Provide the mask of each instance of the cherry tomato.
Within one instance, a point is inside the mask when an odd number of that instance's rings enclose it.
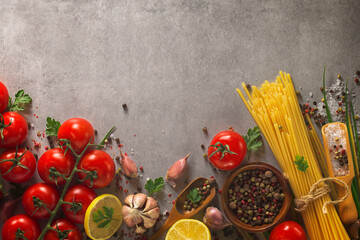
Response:
[[[36,160],[33,154],[29,151],[23,148],[18,148],[18,150],[14,149],[7,150],[0,155],[0,172],[2,175],[2,177],[8,181],[16,183],[23,183],[29,180],[33,175],[35,171],[36,167]],[[7,159],[12,161],[3,161]],[[13,164],[15,166],[12,168]]]
[[[4,240],[25,239],[30,240],[37,240],[41,233],[41,230],[39,224],[34,220],[30,217],[24,214],[19,214],[21,215],[16,215],[10,218],[4,223],[1,234],[1,239]],[[22,233],[22,238],[21,236]],[[16,237],[19,236],[18,238]]]
[[[8,105],[9,101],[9,95],[8,90],[5,85],[1,82],[0,83],[0,113],[4,112],[6,109]]]
[[[28,132],[28,128],[26,120],[19,114],[15,112],[7,112],[2,115],[3,118],[0,121],[0,129],[3,129],[3,134],[4,138],[2,140],[0,136],[0,148],[12,148],[20,145],[25,142]]]
[[[217,168],[223,170],[231,170],[237,167],[243,160],[246,154],[247,150],[246,142],[241,135],[233,131],[222,131],[215,135],[208,149],[208,154],[210,162]]]
[[[92,171],[96,172],[96,179],[95,177],[92,184],[89,178],[83,181],[88,186],[94,188],[103,188],[109,185],[113,179],[115,175],[115,165],[113,160],[111,156],[107,153],[103,151],[99,150],[92,150],[85,154],[85,155],[80,161],[78,168],[82,170]],[[80,179],[84,179],[86,177],[86,173],[82,172],[77,172]]]
[[[51,149],[45,152],[40,158],[38,162],[38,171],[39,175],[43,181],[54,185],[56,181],[58,185],[62,185],[66,183],[65,179],[53,172],[54,168],[59,173],[66,177],[69,177],[75,165],[75,160],[69,150],[65,155],[63,150],[59,148],[54,148],[56,149]]]
[[[31,216],[35,219],[42,219],[49,218],[50,214],[46,208],[50,210],[54,210],[59,200],[59,194],[56,188],[55,188],[49,184],[45,183],[36,183],[25,190],[22,200],[22,204],[24,209],[27,214]],[[39,200],[45,205],[42,206],[38,204]]]
[[[75,203],[74,207],[69,204],[62,204],[62,206],[61,207],[66,217],[72,221],[76,223],[83,223],[86,211],[86,210],[90,204],[96,197],[97,196],[95,192],[91,189],[83,185],[76,185],[72,187],[65,193],[64,200],[66,202],[71,203]],[[79,209],[76,209],[75,205],[77,205]]]
[[[269,240],[307,240],[307,237],[304,229],[297,223],[293,221],[286,221],[280,224],[272,230]]]
[[[94,141],[95,133],[94,135],[94,130],[91,124],[91,123],[84,119],[80,118],[72,118],[67,120],[60,126],[60,127],[58,131],[58,139],[68,139],[70,142],[72,147],[77,153],[81,153],[82,151],[90,141],[92,144]]]
[[[52,229],[47,232],[44,237],[44,240],[57,240],[62,239],[64,238],[60,238],[56,230],[63,231],[65,231],[70,230],[70,231],[65,239],[66,240],[82,240],[82,235],[79,229],[75,224],[70,221],[66,219],[58,219],[51,224]]]

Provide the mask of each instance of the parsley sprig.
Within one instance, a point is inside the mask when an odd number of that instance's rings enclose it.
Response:
[[[152,179],[149,179],[145,185],[145,189],[151,194],[154,192],[161,191],[164,187],[165,184],[164,181],[163,177],[158,177],[160,178],[156,178],[154,182]]]
[[[247,145],[247,150],[252,150],[256,151],[257,150],[262,146],[263,142],[260,140],[259,139],[260,134],[260,130],[258,126],[256,126],[252,129],[250,128],[247,133],[248,134],[243,136],[243,137]]]
[[[196,203],[200,201],[201,200],[201,196],[198,190],[196,189],[198,188],[192,188],[194,189],[190,190],[189,194],[187,196],[188,199],[195,204]]]
[[[110,207],[110,208],[103,206],[103,210],[100,210],[100,209],[93,213],[93,221],[98,224],[97,227],[100,228],[109,228],[110,226],[111,221],[116,220],[114,221],[119,221],[118,219],[114,219],[113,217],[114,209]]]
[[[308,167],[309,167],[308,163],[304,158],[304,156],[296,155],[295,158],[295,164],[297,165],[297,169],[299,169],[301,171],[305,172]]]
[[[47,122],[46,124],[46,128],[45,133],[49,136],[57,136],[59,128],[60,128],[61,124],[60,122],[55,120],[56,119],[52,119],[49,117],[47,117],[46,122]]]
[[[31,102],[32,100],[32,98],[27,94],[25,94],[24,90],[19,90],[15,95],[14,103],[13,100],[10,96],[9,99],[8,105],[9,111],[22,111],[24,110],[23,105]]]

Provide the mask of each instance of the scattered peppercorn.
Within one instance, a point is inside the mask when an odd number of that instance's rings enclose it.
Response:
[[[250,86],[251,88],[250,84],[246,84],[246,86],[249,90]]]
[[[357,72],[356,70],[356,75],[360,76],[360,70],[358,70]]]
[[[205,149],[205,148],[204,144],[201,144],[201,148],[204,149]]]
[[[203,132],[206,134],[208,134],[208,131],[206,127],[203,127]]]
[[[122,106],[125,111],[128,109],[127,104],[123,104]]]

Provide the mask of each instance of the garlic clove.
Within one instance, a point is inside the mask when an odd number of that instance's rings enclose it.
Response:
[[[176,187],[176,185],[175,181],[182,177],[186,172],[187,166],[187,160],[190,154],[190,153],[183,158],[177,161],[173,164],[173,166],[168,169],[166,177],[166,181],[174,188]]]
[[[203,218],[203,221],[210,229],[215,230],[221,230],[231,225],[225,218],[221,211],[215,207],[208,207],[206,210],[206,212]]]
[[[150,228],[154,226],[157,220],[156,219],[152,219],[150,218],[144,217],[144,227],[146,228]]]
[[[159,208],[157,207],[155,208],[154,208],[146,212],[143,212],[142,215],[154,220],[158,219],[160,214]]]
[[[124,217],[124,221],[128,227],[134,227],[139,224],[143,222],[143,219],[138,210],[136,209],[131,208],[127,206],[123,206],[123,210],[122,212]],[[125,211],[124,209],[125,207]]]
[[[147,200],[147,195],[146,195],[142,193],[137,193],[139,194],[134,195],[133,202],[133,207],[137,209],[142,208],[145,204]]]
[[[135,233],[140,234],[142,234],[146,232],[146,228],[144,228],[140,226],[139,226],[135,229]]]
[[[146,203],[145,207],[143,211],[144,212],[146,212],[158,206],[158,202],[153,198],[152,197],[148,197]]]
[[[130,195],[129,195],[125,198],[124,202],[125,204],[131,206],[129,207],[133,207],[133,201],[134,195],[132,194]]]
[[[126,153],[124,155],[120,150],[121,162],[121,166],[123,170],[125,175],[130,178],[136,178],[137,176],[137,171],[138,173],[137,167],[135,163]]]

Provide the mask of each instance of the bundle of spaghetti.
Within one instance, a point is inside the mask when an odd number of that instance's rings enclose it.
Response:
[[[290,75],[281,72],[274,83],[266,81],[259,88],[252,86],[251,94],[244,83],[242,85],[248,99],[247,101],[239,88],[237,90],[243,101],[268,142],[282,170],[288,177],[289,182],[296,199],[307,195],[312,185],[323,177],[320,170],[313,147],[311,145],[310,136],[304,121],[303,117]],[[331,201],[330,197],[327,193],[326,195],[312,202],[301,214],[310,239],[318,240],[327,239],[336,240],[349,239],[347,232],[342,224],[334,206],[331,204],[327,205],[327,213],[323,213],[322,207],[325,202]],[[299,170],[294,162],[296,154],[304,157],[307,161],[309,166],[305,172]]]

